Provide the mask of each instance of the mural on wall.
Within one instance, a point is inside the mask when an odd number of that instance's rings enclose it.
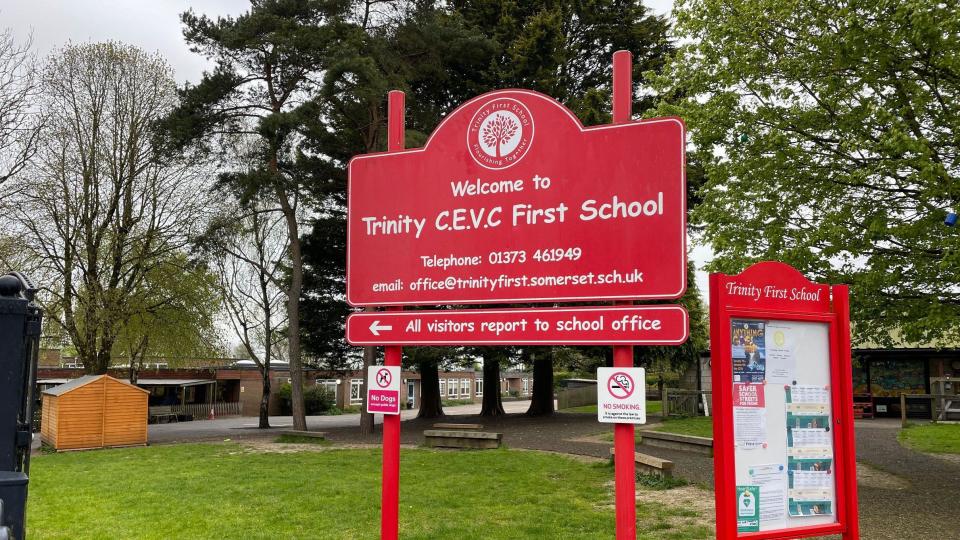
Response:
[[[926,394],[925,367],[923,361],[881,360],[869,360],[869,389],[867,388],[866,371],[861,368],[854,368],[854,393],[864,394],[869,393],[875,397],[884,397],[897,398],[901,393],[914,394]]]

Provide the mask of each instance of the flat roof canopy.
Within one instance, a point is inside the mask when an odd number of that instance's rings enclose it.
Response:
[[[143,386],[178,386],[183,387],[203,385],[214,384],[216,380],[190,379],[139,379],[136,385]]]

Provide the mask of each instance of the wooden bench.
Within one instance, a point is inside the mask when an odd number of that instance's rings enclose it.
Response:
[[[685,451],[706,455],[713,456],[713,440],[709,438],[646,430],[639,430],[636,432],[640,437],[637,442],[652,446]]]
[[[281,430],[279,435],[284,435],[300,437],[312,438],[321,439],[321,440],[325,439],[326,432],[313,431],[291,430]]]
[[[161,420],[166,420],[166,423],[174,422],[178,422],[178,415],[173,410],[173,406],[153,406],[148,409],[150,421],[156,420],[156,423],[161,423]]]
[[[433,424],[433,428],[441,430],[469,430],[478,431],[483,429],[483,424],[471,424],[449,423],[437,423]]]
[[[667,460],[639,452],[634,452],[634,460],[637,466],[637,470],[642,473],[663,477],[672,477],[673,473],[674,465],[672,461]],[[611,457],[615,457],[615,449],[610,447],[610,453]]]
[[[502,439],[502,434],[498,433],[463,430],[425,430],[424,433],[426,446],[431,447],[459,448],[474,449],[495,449],[500,447]]]

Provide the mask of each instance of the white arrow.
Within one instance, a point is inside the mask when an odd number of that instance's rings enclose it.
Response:
[[[370,325],[369,329],[374,336],[378,336],[380,335],[379,331],[388,331],[392,330],[392,326],[384,325],[379,325],[379,320],[376,320]]]

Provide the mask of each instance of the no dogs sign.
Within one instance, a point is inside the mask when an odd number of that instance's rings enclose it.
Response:
[[[370,381],[367,391],[367,409],[368,413],[391,414],[395,415],[400,414],[400,366],[384,366],[369,366],[367,380]]]
[[[645,368],[598,368],[597,377],[598,409],[598,421],[606,423],[625,423],[646,424],[645,397]]]

